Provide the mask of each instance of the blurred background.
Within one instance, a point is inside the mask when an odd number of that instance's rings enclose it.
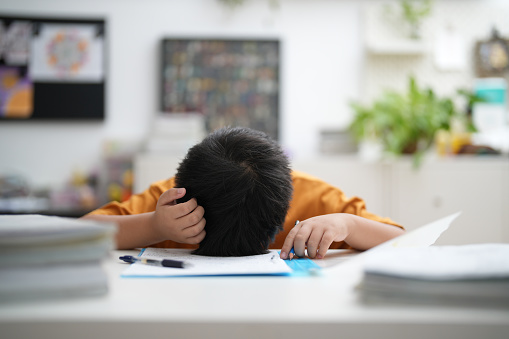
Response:
[[[501,0],[394,0],[390,1],[350,0],[93,0],[83,2],[19,0],[2,0],[0,8],[0,213],[37,213],[78,216],[110,200],[122,200],[147,188],[151,182],[171,176],[187,149],[212,129],[225,125],[245,125],[265,131],[282,143],[295,169],[304,170],[366,200],[369,211],[395,219],[411,229],[453,212],[463,211],[456,230],[443,237],[449,244],[509,240],[509,119],[507,109],[507,80],[509,73],[509,2]]]

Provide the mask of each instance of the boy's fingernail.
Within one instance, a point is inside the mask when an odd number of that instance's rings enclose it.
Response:
[[[178,194],[182,194],[184,190],[181,188],[177,188],[177,192]]]
[[[289,255],[285,252],[281,252],[281,256],[280,254],[281,259],[286,259],[288,256]]]
[[[322,259],[323,258],[322,255],[318,254],[317,254],[316,258],[318,259]]]

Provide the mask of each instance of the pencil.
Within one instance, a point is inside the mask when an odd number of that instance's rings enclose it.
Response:
[[[296,256],[295,253],[293,245],[289,253],[289,260],[291,260]],[[294,227],[298,225],[300,221],[298,220],[296,220]]]
[[[292,247],[289,253],[289,260],[292,260],[293,259],[295,255],[294,248]]]

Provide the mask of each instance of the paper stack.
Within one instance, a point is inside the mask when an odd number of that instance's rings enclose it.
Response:
[[[375,252],[365,258],[364,267],[364,277],[360,287],[363,299],[367,302],[400,302],[416,304],[436,304],[482,306],[496,306],[509,307],[509,244],[474,244],[458,246],[435,246],[419,248],[387,248],[382,251]]]
[[[0,302],[49,298],[83,296],[104,294],[107,290],[107,277],[102,268],[102,261],[113,247],[113,235],[116,227],[112,224],[86,220],[38,215],[0,215]]]

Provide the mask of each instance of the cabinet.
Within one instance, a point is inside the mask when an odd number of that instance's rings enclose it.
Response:
[[[508,159],[488,158],[461,158],[455,159],[446,159],[439,161],[428,162],[418,171],[413,170],[410,163],[400,162],[393,164],[389,176],[392,188],[389,193],[391,202],[391,206],[388,215],[402,223],[409,229],[413,229],[434,220],[459,211],[463,212],[439,239],[436,244],[452,244],[475,243],[504,241],[509,243],[509,220],[505,214],[509,206],[509,163]]]
[[[427,52],[429,48],[426,44],[420,41],[412,41],[404,40],[388,42],[371,41],[367,40],[365,44],[366,50],[370,55],[375,56],[424,56]]]
[[[454,245],[485,242],[509,242],[509,159],[504,157],[473,157],[465,156],[442,159],[429,159],[424,162],[422,167],[417,171],[412,168],[412,159],[404,157],[395,162],[370,164],[362,162],[355,156],[324,156],[302,159],[295,159],[291,162],[293,168],[316,176],[339,188],[348,196],[355,195],[365,199],[368,210],[379,215],[389,217],[405,226],[406,230],[412,230],[435,220],[462,210],[461,214],[436,243]],[[134,187],[135,192],[139,192],[147,188],[151,182],[167,178],[174,175],[180,159],[172,156],[152,155],[141,154],[136,157],[134,163],[135,178]]]

